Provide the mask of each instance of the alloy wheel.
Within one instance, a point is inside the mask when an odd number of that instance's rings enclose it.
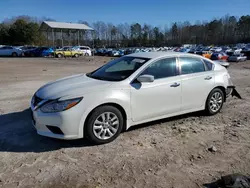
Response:
[[[115,135],[119,128],[120,124],[118,117],[113,113],[111,112],[104,112],[98,116],[94,122],[93,128],[93,132],[96,137],[101,140],[105,140],[109,139]]]
[[[223,98],[220,92],[215,92],[211,97],[209,103],[209,107],[211,110],[211,111],[215,112],[219,111],[221,107],[223,102],[222,100]]]

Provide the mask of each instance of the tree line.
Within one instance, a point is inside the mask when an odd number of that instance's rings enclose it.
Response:
[[[125,23],[117,24],[107,23],[100,21],[92,23],[80,20],[79,23],[83,23],[92,27],[95,31],[94,33],[84,32],[80,32],[80,45],[88,45],[92,46],[94,40],[95,47],[129,47],[172,46],[179,46],[183,44],[193,44],[216,45],[227,45],[239,43],[250,43],[250,15],[241,16],[240,18],[227,15],[218,19],[214,19],[208,22],[206,21],[197,21],[194,25],[187,21],[183,22],[173,22],[170,26],[166,25],[163,27],[153,26],[149,24],[145,24],[135,23],[131,24]],[[17,45],[47,45],[51,46],[52,33],[49,32],[48,39],[46,33],[39,31],[40,24],[44,21],[56,21],[49,18],[38,18],[27,16],[19,16],[5,20],[0,25],[0,44]],[[76,33],[65,32],[63,36],[66,45],[77,45]],[[54,33],[55,45],[60,46],[61,42],[61,33]]]

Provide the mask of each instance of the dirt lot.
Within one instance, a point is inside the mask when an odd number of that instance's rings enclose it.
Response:
[[[85,140],[67,141],[55,140],[37,135],[31,124],[28,110],[30,98],[39,87],[49,81],[70,75],[93,70],[109,59],[97,57],[94,59],[74,59],[62,60],[38,58],[0,58],[0,65],[0,187],[84,187],[88,188],[97,187],[137,187],[188,188],[203,187],[202,185],[218,179],[222,175],[238,172],[248,175],[250,174],[250,72],[250,62],[232,64],[229,69],[232,79],[243,99],[230,98],[224,106],[222,112],[212,117],[203,116],[200,112],[163,120],[142,125],[122,134],[113,143],[97,146],[92,146]],[[214,152],[207,151],[210,146],[215,146],[218,150]]]

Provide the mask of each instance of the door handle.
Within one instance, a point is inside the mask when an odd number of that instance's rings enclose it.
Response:
[[[171,85],[169,86],[171,87],[176,87],[180,86],[180,83],[175,83]]]
[[[208,80],[209,80],[213,78],[210,76],[208,76],[203,79]]]

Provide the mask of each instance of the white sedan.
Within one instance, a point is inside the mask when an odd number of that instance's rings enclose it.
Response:
[[[120,134],[122,130],[126,130],[132,126],[151,121],[196,111],[205,110],[208,114],[213,115],[219,112],[227,98],[227,94],[238,94],[233,86],[226,68],[217,63],[197,55],[172,52],[146,52],[132,54],[116,59],[106,64],[93,72],[71,76],[49,83],[40,88],[34,95],[31,102],[31,106],[33,123],[39,135],[63,139],[74,139],[86,137],[91,141],[97,144],[107,143],[112,141]]]

